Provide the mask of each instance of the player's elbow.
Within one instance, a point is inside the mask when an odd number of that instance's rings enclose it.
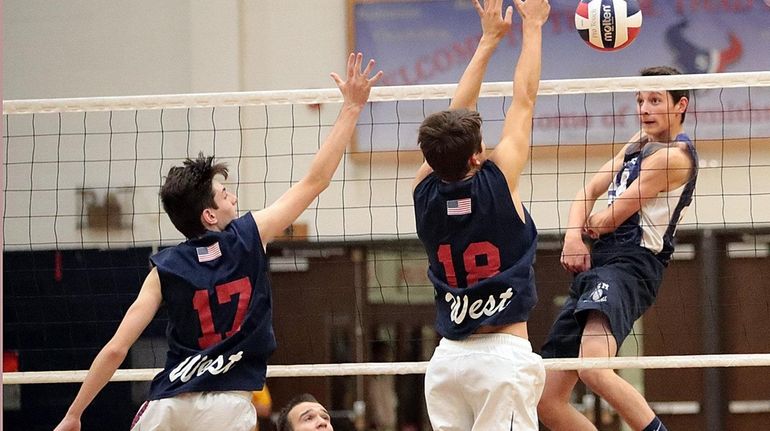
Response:
[[[114,342],[110,342],[103,348],[101,354],[107,361],[112,362],[121,363],[126,357],[128,353],[129,346],[125,346]]]
[[[525,110],[531,112],[535,111],[534,110],[536,100],[537,88],[538,87],[534,87],[534,92],[531,88],[524,86],[519,87],[515,87],[514,90],[515,103],[511,107],[518,110]]]
[[[305,178],[305,182],[307,187],[317,196],[318,195],[329,187],[331,183],[331,178],[319,175],[312,175]]]

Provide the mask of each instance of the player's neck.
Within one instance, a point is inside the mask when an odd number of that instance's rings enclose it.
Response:
[[[679,134],[683,132],[683,128],[681,124],[677,124],[669,128],[668,130],[656,135],[650,136],[649,141],[655,142],[666,143],[674,141]]]

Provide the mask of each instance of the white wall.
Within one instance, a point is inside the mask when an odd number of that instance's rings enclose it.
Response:
[[[343,72],[347,47],[347,0],[260,1],[148,0],[81,0],[77,1],[5,0],[3,22],[3,91],[6,99],[102,96],[332,87],[328,72]],[[315,124],[317,112],[305,106],[297,106],[294,113],[283,107],[270,112],[271,131],[265,134],[261,108],[243,114],[244,122],[252,127],[242,135],[221,130],[239,128],[237,115],[227,110],[216,111],[216,139],[208,110],[194,111],[201,129],[188,140],[184,112],[141,112],[139,130],[165,129],[166,133],[135,133],[133,114],[116,114],[111,121],[104,113],[88,116],[88,132],[104,132],[82,137],[83,117],[79,114],[37,116],[34,125],[38,135],[46,131],[50,136],[31,139],[32,118],[17,115],[9,119],[9,132],[16,137],[4,143],[7,147],[6,197],[5,244],[25,248],[31,240],[44,248],[59,244],[97,246],[152,242],[179,238],[157,204],[157,189],[166,171],[190,150],[212,152],[230,162],[239,185],[240,209],[258,209],[277,198],[294,181],[301,177],[318,145],[318,128],[280,128],[285,125]],[[389,161],[372,161],[366,154],[348,158],[335,177],[338,181],[301,217],[313,233],[328,239],[365,239],[369,237],[414,237],[414,226],[409,183],[420,157],[404,154]],[[716,227],[739,224],[748,227],[770,224],[770,183],[760,180],[770,176],[770,149],[767,140],[747,143],[705,146],[696,205],[684,223],[691,228]],[[582,151],[564,149],[556,151],[536,150],[529,172],[539,174],[523,179],[522,192],[541,231],[557,230],[565,225],[568,205],[577,188],[610,154],[591,152],[586,160]],[[78,229],[82,202],[76,189],[83,187],[120,193],[123,187],[137,191],[123,196],[123,208],[134,213],[134,228],[113,232]],[[327,105],[322,108],[323,125],[331,124],[339,106]],[[59,140],[58,127],[72,133]],[[89,162],[83,161],[82,151],[87,150]],[[35,165],[16,163],[34,160]],[[109,157],[122,161],[103,162]],[[278,155],[293,153],[293,158]]]
[[[59,1],[37,0],[5,0],[3,14],[3,91],[5,100],[16,99],[103,96],[328,87],[332,85],[327,73],[342,69],[347,48],[346,0],[279,1],[275,0],[238,1],[174,0],[77,0]]]

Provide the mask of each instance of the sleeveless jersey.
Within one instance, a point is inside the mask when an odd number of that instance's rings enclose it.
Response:
[[[601,236],[594,246],[594,250],[611,249],[629,246],[640,246],[651,251],[662,264],[667,265],[674,250],[674,236],[678,224],[684,216],[686,208],[690,205],[693,197],[697,176],[698,162],[697,153],[692,142],[685,133],[677,135],[675,141],[685,143],[693,164],[693,171],[689,180],[683,185],[674,190],[660,193],[653,199],[644,204],[640,211],[628,218],[613,232]],[[642,162],[646,157],[665,147],[658,145],[648,144],[640,148],[639,144],[631,147],[625,153],[623,165],[610,184],[608,192],[608,205],[612,204],[638,178]]]
[[[277,348],[272,325],[271,298],[267,260],[253,216],[250,212],[235,220],[222,232],[208,232],[203,236],[164,250],[151,257],[151,261],[157,268],[160,279],[163,301],[168,311],[167,337],[169,346],[165,367],[152,381],[149,400],[171,397],[181,393],[204,391],[250,391],[262,388],[265,378],[267,357]]]
[[[435,288],[436,328],[441,336],[455,340],[464,338],[476,331],[481,325],[499,325],[526,321],[537,300],[532,264],[535,256],[537,233],[533,222],[525,208],[525,221],[521,220],[516,210],[504,175],[492,161],[486,161],[475,175],[463,181],[448,183],[442,181],[434,174],[430,174],[414,189],[414,199],[417,233],[425,248],[429,261],[428,276]]]

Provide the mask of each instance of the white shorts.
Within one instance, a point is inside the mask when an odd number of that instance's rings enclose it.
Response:
[[[509,334],[476,334],[462,340],[456,341],[443,338],[436,349],[428,365],[425,377],[425,392],[428,414],[434,431],[535,431],[539,429],[536,408],[544,387],[545,373],[542,358],[533,352],[528,340]]]
[[[257,417],[255,409],[251,402],[251,393],[247,391],[229,391],[225,392],[200,392],[186,393],[170,398],[148,401],[141,406],[135,418],[131,431],[210,431],[219,429],[233,431],[253,431],[256,426]]]

